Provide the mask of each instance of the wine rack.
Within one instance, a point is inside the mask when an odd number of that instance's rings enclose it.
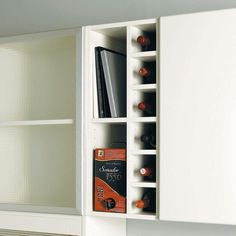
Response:
[[[156,44],[155,49],[142,51],[142,47],[137,42],[138,35],[148,35],[150,32],[157,40],[157,19],[138,21],[85,27],[85,54],[84,58],[86,58],[84,70],[84,90],[88,100],[84,104],[84,115],[85,128],[84,132],[86,135],[84,145],[84,152],[86,168],[85,172],[86,186],[85,190],[86,215],[105,216],[123,218],[146,219],[154,220],[158,218],[158,198],[159,194],[158,183],[158,118],[158,58],[157,60],[158,39]],[[120,147],[120,145],[126,146],[127,166],[127,180],[126,213],[95,212],[93,206],[93,152],[95,148],[99,148]],[[99,46],[125,54],[127,62],[127,74],[126,78],[121,78],[126,80],[126,98],[127,116],[115,118],[98,118],[96,111],[95,88],[94,58],[94,49]],[[149,211],[135,207],[135,202],[142,198],[143,194],[148,191],[155,192],[155,200],[155,210]],[[155,78],[150,82],[145,82],[139,73],[140,67],[147,67],[151,65],[154,70]],[[141,135],[147,133],[153,133],[155,137],[155,146],[151,147],[143,144],[141,140]],[[142,177],[139,173],[140,168],[152,165],[154,177],[150,179]],[[138,104],[142,101],[152,103],[154,112],[151,114],[147,114],[138,108]],[[124,94],[119,95],[124,97]]]

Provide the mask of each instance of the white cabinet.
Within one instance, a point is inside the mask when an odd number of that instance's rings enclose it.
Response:
[[[81,99],[76,103],[76,94],[80,94],[81,87],[77,81],[76,69],[78,62],[76,48],[76,41],[81,41],[79,31],[73,30],[54,32],[6,38],[0,39],[0,166],[0,208],[1,228],[20,230],[68,234],[80,234],[81,230],[81,179],[80,148],[75,147],[80,144],[81,136],[76,136],[76,127],[80,130],[80,113],[76,113],[76,104],[80,104]]]
[[[144,182],[138,172],[142,165],[148,161],[152,162],[155,169],[158,164],[158,156],[156,148],[146,149],[142,144],[140,137],[143,133],[148,132],[152,129],[155,133],[157,128],[156,124],[157,120],[156,113],[148,117],[143,115],[137,108],[138,103],[143,101],[147,97],[151,97],[155,100],[158,95],[156,92],[158,81],[158,73],[156,76],[156,81],[150,84],[142,84],[142,79],[138,74],[138,70],[148,62],[154,62],[158,70],[158,47],[153,50],[143,52],[137,42],[137,37],[145,33],[150,33],[154,34],[158,37],[157,19],[154,19],[129,22],[84,27],[83,58],[84,58],[83,73],[83,86],[84,100],[83,104],[84,138],[83,154],[85,167],[84,184],[84,195],[85,211],[88,216],[101,216],[119,218],[123,218],[146,219],[153,220],[157,219],[159,211],[158,206],[156,212],[146,212],[135,207],[135,202],[142,198],[143,193],[148,190],[155,191],[157,199],[159,194],[158,187],[158,177],[152,182],[148,181]],[[127,157],[127,190],[126,213],[95,212],[93,208],[93,170],[94,148],[107,148],[111,147],[112,143],[126,143]],[[94,69],[95,60],[94,51],[97,46],[103,47],[125,54],[127,59],[127,73],[126,78],[119,78],[126,81],[127,89],[121,96],[126,96],[126,102],[122,105],[127,108],[127,114],[125,117],[111,118],[98,118],[96,112],[97,100],[93,98],[96,96],[94,92],[97,88],[95,82],[96,81]]]
[[[165,17],[157,19],[84,27],[83,59],[85,57],[83,69],[84,93],[87,97],[83,104],[84,108],[84,139],[85,173],[84,177],[85,189],[84,194],[86,214],[92,216],[105,216],[121,218],[127,218],[228,224],[236,224],[236,173],[235,169],[236,159],[236,92],[236,9]],[[120,214],[98,213],[93,211],[92,199],[93,185],[92,173],[93,159],[93,149],[97,147],[107,147],[112,139],[127,140],[127,214]],[[98,118],[94,116],[94,96],[93,51],[96,46],[106,47],[127,54],[127,103],[127,116],[120,118]],[[145,214],[134,207],[135,200],[141,197],[143,188],[156,188],[157,209],[155,214]],[[147,156],[154,156],[156,160],[157,175],[155,183],[148,184],[143,182],[135,175],[135,171]],[[135,109],[135,104],[142,99],[145,92],[150,93],[155,92],[157,106],[155,117],[141,117],[140,113]],[[156,124],[157,146],[156,150],[143,150],[136,138],[144,130],[145,124]],[[137,75],[137,69],[146,61],[155,61],[157,70],[156,83],[149,85],[142,85]],[[155,51],[141,52],[134,41],[138,35],[145,31],[154,31],[156,27],[157,47]]]
[[[166,17],[162,17],[160,21],[160,49],[161,53],[160,60],[160,220],[166,220],[212,223],[236,224],[236,148],[236,66],[236,10],[221,11]]]

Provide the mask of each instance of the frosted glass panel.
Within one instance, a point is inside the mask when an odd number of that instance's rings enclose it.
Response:
[[[0,188],[0,203],[10,203],[39,205],[50,206],[75,207],[75,129],[73,125],[58,126],[14,127],[0,129]]]
[[[4,44],[0,45],[0,121],[11,120],[49,119],[73,118],[75,110],[75,49],[75,37],[61,37],[52,39],[36,40],[27,42]]]

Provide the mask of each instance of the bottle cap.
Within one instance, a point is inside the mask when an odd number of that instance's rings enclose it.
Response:
[[[147,168],[144,167],[139,170],[141,171],[139,171],[142,176],[150,176],[152,171],[151,172],[151,168],[145,167]]]
[[[142,137],[140,138],[142,142],[147,143],[149,143],[150,139],[151,138],[147,135],[144,134],[140,136]]]
[[[135,202],[135,206],[138,208],[142,208],[140,209],[147,208],[149,205],[150,201],[146,199],[144,200],[139,200]]]
[[[138,104],[138,108],[141,110],[146,110],[147,108],[147,104],[145,102],[141,102]]]
[[[148,45],[150,44],[150,42],[149,38],[146,37],[142,35],[141,35],[137,38],[137,42],[141,45],[145,45],[143,46]]]
[[[146,69],[148,68],[143,67],[141,69],[140,67],[139,74],[140,76],[145,77],[149,76],[150,74],[150,70]]]

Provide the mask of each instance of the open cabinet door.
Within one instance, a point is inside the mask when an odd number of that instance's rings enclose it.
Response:
[[[198,222],[232,224],[236,224],[236,9],[166,17],[160,18],[160,219],[165,220]]]

